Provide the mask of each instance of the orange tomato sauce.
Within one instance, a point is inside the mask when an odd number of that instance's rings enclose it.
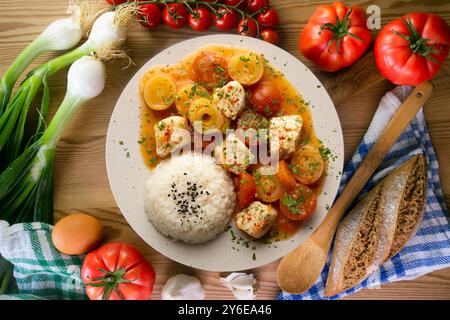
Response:
[[[156,147],[154,133],[154,127],[156,123],[165,118],[172,115],[179,115],[174,105],[165,110],[159,111],[153,110],[146,105],[143,96],[144,87],[147,80],[156,74],[163,73],[170,76],[174,81],[178,90],[189,84],[193,84],[192,63],[196,56],[202,52],[214,52],[220,54],[228,61],[234,56],[240,54],[245,54],[252,51],[241,48],[235,48],[216,45],[201,48],[176,64],[170,65],[156,66],[149,69],[140,81],[140,88],[139,92],[140,100],[141,125],[140,130],[140,149],[143,160],[147,167],[151,170],[162,160],[156,155]],[[301,137],[302,143],[308,143],[320,148],[321,144],[317,138],[313,128],[313,122],[308,103],[304,101],[301,95],[280,72],[267,61],[265,61],[264,74],[261,81],[267,80],[275,84],[282,94],[280,114],[289,115],[300,115],[303,119],[303,124]],[[298,231],[302,224],[300,223],[287,223],[281,216],[274,225],[268,235],[271,241],[276,241],[288,239]],[[316,196],[320,194],[326,172],[327,164],[325,160],[325,170],[320,180],[314,184],[308,186],[314,190]],[[278,211],[282,216],[278,202],[272,204]]]

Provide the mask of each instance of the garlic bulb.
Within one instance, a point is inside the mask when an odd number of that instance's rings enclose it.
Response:
[[[162,290],[161,295],[162,300],[204,300],[205,296],[205,292],[202,286],[200,281],[195,277],[182,274],[179,274],[172,277],[167,281]]]
[[[256,298],[257,288],[257,283],[256,279],[253,274],[239,273],[232,273],[225,278],[221,278],[222,283],[231,290],[237,300],[253,300]]]

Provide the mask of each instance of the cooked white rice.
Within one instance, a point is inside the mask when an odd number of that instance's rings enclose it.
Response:
[[[187,243],[202,243],[214,238],[225,229],[232,215],[236,202],[236,197],[232,180],[221,166],[217,165],[214,158],[192,154],[187,154],[173,157],[159,164],[153,171],[147,185],[147,193],[145,207],[148,218],[157,230],[162,234]]]

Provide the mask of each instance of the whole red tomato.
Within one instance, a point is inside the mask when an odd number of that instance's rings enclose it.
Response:
[[[215,17],[215,26],[220,29],[225,30],[227,30],[235,28],[238,22],[238,15],[236,11],[232,9],[223,8],[219,8],[221,9],[217,10],[217,14]]]
[[[192,13],[189,14],[189,24],[191,28],[197,31],[201,32],[206,30],[211,26],[213,19],[211,12],[207,9],[203,7],[201,7],[197,9],[194,9]]]
[[[272,82],[268,81],[260,81],[256,86],[251,89],[249,100],[250,105],[253,109],[255,111],[261,115],[268,117],[274,116],[278,112],[280,108],[281,92]]]
[[[142,25],[147,28],[153,28],[161,24],[161,10],[157,4],[145,4],[140,6],[139,11],[140,21],[141,25]]]
[[[165,7],[163,11],[163,19],[165,23],[166,24],[170,27],[174,29],[179,29],[183,27],[186,23],[188,20],[188,12],[185,5],[180,3],[172,3],[165,6]]]
[[[366,25],[366,17],[364,12],[359,6],[345,7],[343,3],[339,2],[335,2],[332,4],[319,6],[304,28],[299,41],[299,47],[302,54],[321,68],[326,71],[335,71],[351,65],[357,61],[364,53],[368,48],[372,39],[370,31]]]
[[[244,18],[239,22],[237,32],[241,35],[245,36],[254,37],[257,35],[258,26],[257,26],[256,22],[251,19],[247,18]]]
[[[409,85],[416,85],[426,80],[433,78],[441,67],[449,53],[450,37],[450,27],[442,18],[434,14],[422,13],[410,13],[387,24],[381,31],[376,41],[374,50],[377,65],[382,75],[391,81],[396,84]]]
[[[108,243],[95,250],[90,252],[85,258],[81,272],[82,279],[86,286],[86,293],[91,300],[146,300],[150,299],[153,289],[155,277],[155,273],[153,268],[137,250],[132,245],[121,243]]]
[[[258,14],[258,21],[261,26],[266,27],[272,28],[278,25],[279,19],[278,15],[276,11],[272,9],[269,9],[265,11]]]
[[[251,12],[256,12],[270,5],[270,0],[248,0],[247,2],[247,6]]]
[[[261,31],[261,38],[265,41],[275,45],[278,44],[279,38],[278,33],[275,31],[271,29],[265,29]]]

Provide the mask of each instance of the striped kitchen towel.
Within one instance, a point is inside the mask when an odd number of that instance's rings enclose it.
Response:
[[[366,288],[377,289],[381,284],[404,280],[411,280],[430,272],[444,268],[450,267],[450,228],[448,218],[448,213],[440,183],[437,157],[434,151],[428,131],[423,111],[420,110],[413,121],[405,130],[384,160],[378,171],[367,184],[361,193],[361,197],[394,169],[416,154],[424,154],[427,161],[427,173],[428,181],[426,211],[423,220],[417,233],[400,252],[385,263],[376,271],[360,284],[338,295],[330,297],[324,297],[324,289],[328,272],[331,255],[331,250],[325,267],[316,283],[305,293],[298,295],[292,295],[282,292],[279,296],[280,300],[338,299]],[[411,92],[412,87],[399,86],[384,96],[381,101],[369,128],[353,157],[345,167],[339,191],[341,191],[363,160],[381,132],[393,115],[401,103]]]
[[[80,274],[83,256],[67,255],[59,252],[53,245],[51,238],[52,226],[44,223],[32,222],[34,223],[21,223],[9,226],[6,221],[0,221],[0,254],[14,265],[14,277],[17,284],[17,291],[8,292],[8,295],[0,295],[0,300],[11,299],[19,299],[23,300],[38,299],[74,299],[78,300],[87,299]]]

